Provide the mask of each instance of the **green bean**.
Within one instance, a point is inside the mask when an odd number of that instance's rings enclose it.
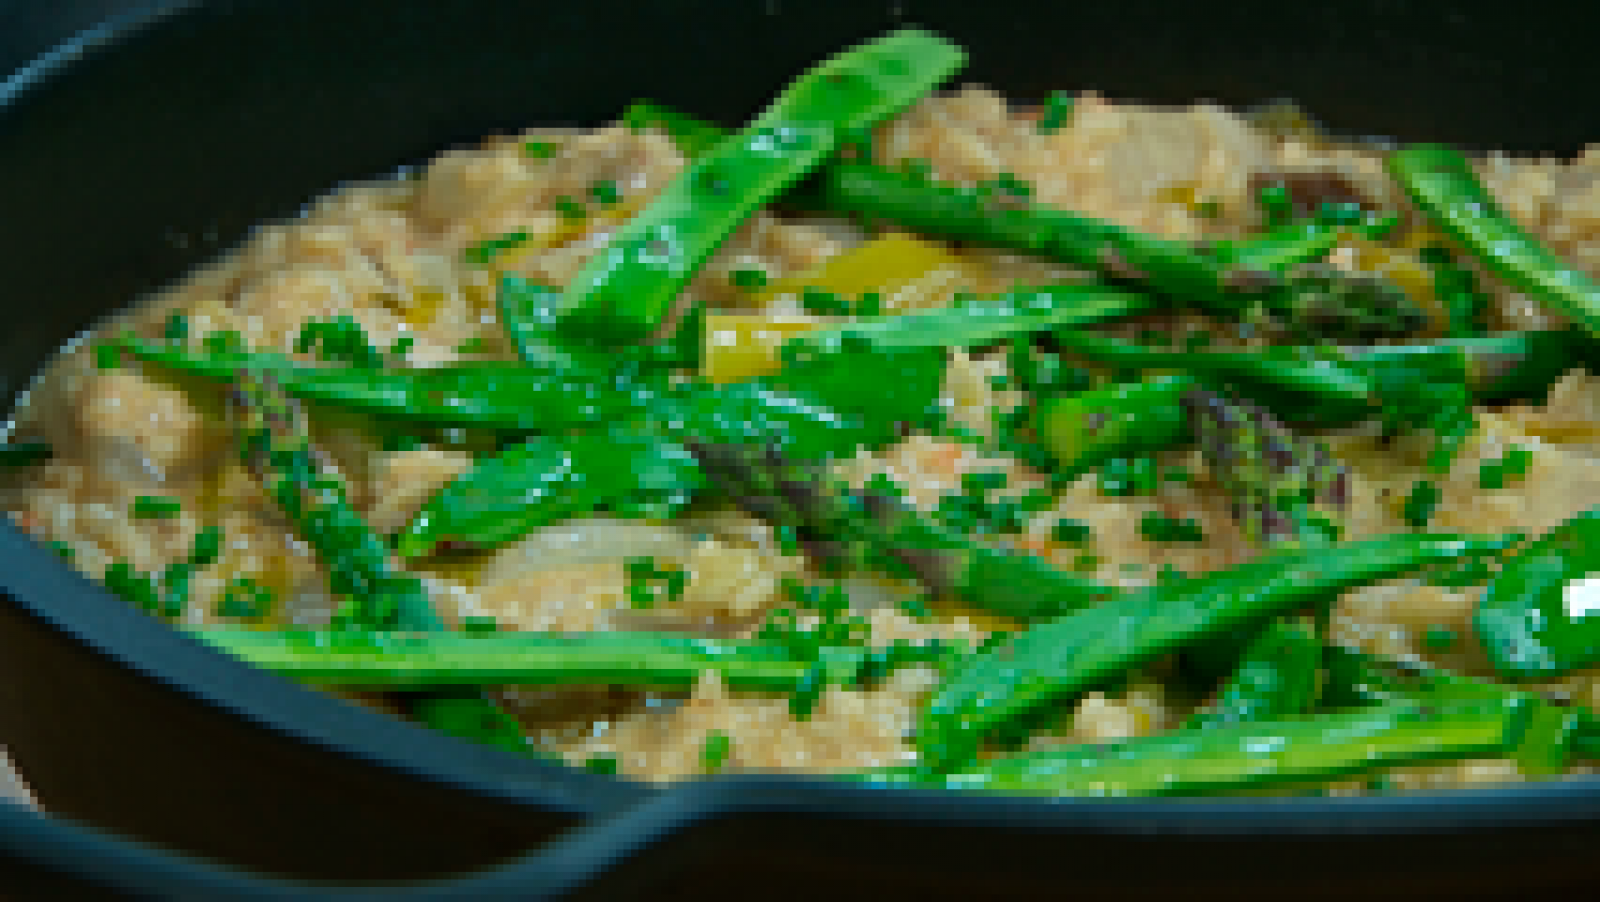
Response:
[[[962,50],[930,33],[907,28],[844,52],[802,74],[746,129],[700,155],[642,211],[619,230],[569,283],[554,314],[557,327],[568,336],[610,347],[640,339],[661,325],[681,289],[705,260],[744,219],[830,155],[845,136],[868,127],[903,108],[940,83],[965,62]]]
[[[1593,614],[1600,605],[1600,585],[1585,579],[1600,568],[1600,508],[1591,508],[1558,525],[1507,562],[1482,594],[1475,616],[1477,634],[1497,672],[1509,679],[1545,679],[1600,662],[1600,617]]]
[[[20,468],[34,465],[49,459],[53,453],[51,446],[47,442],[37,441],[8,442],[0,442],[0,469]]]
[[[885,491],[874,489],[855,495],[829,483],[817,466],[795,461],[773,448],[752,444],[736,445],[695,441],[687,443],[710,479],[723,487],[740,505],[810,543],[810,549],[821,557],[854,565],[909,572],[931,590],[960,597],[972,605],[1017,619],[1031,619],[1076,610],[1118,593],[1113,588],[1058,571],[1035,556],[1001,551],[981,544],[963,534],[947,531]]]
[[[419,557],[444,548],[490,548],[557,521],[606,505],[658,517],[668,516],[686,503],[702,481],[695,460],[680,444],[649,435],[611,431],[591,435],[530,438],[482,461],[438,490],[397,537],[396,549],[404,558]]]
[[[1251,626],[1267,618],[1321,602],[1350,587],[1402,575],[1432,564],[1493,551],[1508,545],[1508,538],[1403,534],[1315,549],[1273,550],[1245,564],[1174,584],[1160,585],[1034,625],[997,646],[965,660],[934,693],[922,716],[917,746],[929,765],[945,769],[970,760],[983,736],[1041,706],[1063,700],[1113,678],[1146,661],[1208,637]]]
[[[1390,154],[1385,161],[1389,171],[1421,209],[1445,232],[1476,255],[1490,270],[1551,309],[1580,323],[1592,336],[1600,337],[1600,285],[1567,263],[1519,227],[1496,203],[1460,152],[1442,145],[1413,145]]]
[[[1298,621],[1278,621],[1267,626],[1247,647],[1239,664],[1213,701],[1196,710],[1182,725],[1187,729],[1212,729],[1233,724],[1281,719],[1309,713],[1317,697],[1322,647],[1313,630]]]
[[[1531,711],[1527,704],[1511,700],[1442,706],[1398,702],[1309,718],[1233,724],[1206,730],[1186,730],[1111,743],[1075,745],[1011,757],[991,759],[949,774],[906,767],[851,775],[846,778],[874,784],[942,786],[946,788],[1064,796],[1112,797],[1217,794],[1301,781],[1321,781],[1387,767],[1497,755],[1514,749],[1529,727]]]

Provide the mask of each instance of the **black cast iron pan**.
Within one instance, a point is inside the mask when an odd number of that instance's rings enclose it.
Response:
[[[1059,802],[874,791],[795,778],[732,776],[658,789],[543,765],[435,735],[231,662],[123,605],[0,519],[0,736],[51,812],[49,818],[0,803],[0,885],[27,895],[114,891],[170,898],[481,898],[572,893],[581,898],[914,895],[1082,894],[1101,899],[1180,892],[1189,897],[1396,895],[1503,896],[1583,886],[1600,828],[1600,779],[1426,797],[1238,802]],[[1063,87],[1168,103],[1208,97],[1237,107],[1292,96],[1338,131],[1568,155],[1600,135],[1600,108],[1589,103],[1591,14],[1578,4],[1543,12],[1494,4],[1038,3],[587,0],[575,5],[482,0],[234,0],[127,13],[44,56],[0,86],[0,411],[57,347],[91,323],[240,240],[253,223],[287,214],[345,180],[379,174],[489,133],[537,124],[600,124],[642,94],[727,123],[747,118],[788,77],[827,53],[905,21],[931,26],[967,46],[974,62],[964,76],[1025,98]],[[42,27],[82,4],[34,4],[8,14]]]

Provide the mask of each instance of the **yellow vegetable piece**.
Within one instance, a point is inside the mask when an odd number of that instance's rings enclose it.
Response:
[[[785,294],[800,294],[806,287],[830,292],[854,303],[863,293],[875,292],[880,295],[882,312],[887,313],[943,306],[954,291],[975,284],[977,276],[969,263],[942,245],[904,234],[892,233],[871,240],[853,250],[829,259],[819,268],[809,273],[779,280],[768,286],[761,296],[764,305]]]
[[[780,366],[779,351],[783,343],[792,336],[832,324],[833,320],[816,317],[717,314],[707,313],[705,317],[702,357],[702,375],[712,383],[725,383],[752,378],[776,371]]]
[[[1385,278],[1403,290],[1427,314],[1429,321],[1425,334],[1431,337],[1442,336],[1447,332],[1449,320],[1448,312],[1435,294],[1433,287],[1433,274],[1413,250],[1394,247],[1359,238],[1350,238],[1349,242],[1355,253],[1354,262],[1358,271],[1373,273]],[[1413,231],[1404,243],[1410,246]],[[1426,245],[1428,241],[1422,241],[1417,247]]]

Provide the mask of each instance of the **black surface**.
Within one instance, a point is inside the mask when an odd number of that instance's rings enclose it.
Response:
[[[1600,132],[1600,109],[1585,103],[1594,12],[1579,4],[1510,12],[1502,5],[1354,1],[1335,4],[1046,4],[747,2],[584,3],[243,0],[205,4],[122,41],[83,47],[10,83],[0,111],[0,409],[55,347],[96,318],[236,242],[252,222],[289,213],[342,180],[382,172],[492,131],[540,123],[599,123],[642,93],[725,122],[742,119],[807,62],[904,19],[940,28],[973,52],[966,77],[1030,97],[1060,86],[1173,102],[1205,96],[1236,105],[1292,95],[1338,130],[1568,153]],[[0,734],[54,813],[126,836],[311,880],[443,879],[408,896],[472,898],[581,886],[589,897],[742,896],[751,881],[778,898],[865,889],[963,896],[1082,888],[1096,897],[1172,888],[1192,897],[1323,896],[1396,889],[1411,895],[1489,895],[1586,883],[1583,850],[1600,838],[1600,786],[1594,781],[1427,799],[1339,800],[1260,804],[1076,803],[891,795],[784,780],[722,780],[686,785],[664,795],[467,746],[238,666],[110,599],[5,523],[0,534]],[[208,897],[247,886],[223,872],[72,826],[1,812],[0,862],[28,860],[34,883],[76,869],[135,891]],[[30,18],[0,39],[0,65],[77,24],[85,4],[0,5],[0,27]],[[262,896],[305,897],[306,887],[255,883]],[[590,828],[548,840],[587,817]]]

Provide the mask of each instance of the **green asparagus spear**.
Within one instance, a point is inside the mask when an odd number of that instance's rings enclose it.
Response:
[[[1476,254],[1490,270],[1554,310],[1582,324],[1591,336],[1600,337],[1600,285],[1567,263],[1519,227],[1495,202],[1459,151],[1439,145],[1414,145],[1390,154],[1385,161],[1389,171],[1424,212],[1449,235]]]
[[[804,73],[747,128],[700,155],[571,280],[553,315],[558,328],[567,335],[610,347],[643,338],[662,324],[681,289],[703,262],[744,219],[834,152],[842,137],[868,127],[903,108],[940,83],[965,62],[962,50],[930,33],[915,29],[904,29],[846,51]]]
[[[1034,556],[996,550],[938,526],[884,491],[869,491],[856,495],[829,484],[817,466],[795,461],[768,445],[688,442],[709,478],[721,486],[740,504],[758,516],[769,518],[808,543],[815,554],[857,566],[883,566],[886,556],[935,592],[955,595],[978,607],[1017,619],[1030,619],[1075,610],[1116,594],[1113,588],[1060,572]]]
[[[320,461],[310,441],[304,415],[296,401],[281,390],[271,372],[244,369],[233,380],[232,402],[237,413],[245,460],[327,569],[330,590],[344,602],[335,614],[336,622],[371,629],[439,630],[443,626],[420,580],[390,567],[387,550],[347,502],[341,480]],[[457,736],[525,753],[529,748],[518,724],[480,693],[455,691],[419,698],[413,712],[422,722]]]
[[[1483,593],[1474,619],[1478,636],[1497,671],[1508,679],[1548,678],[1600,662],[1600,582],[1588,577],[1600,570],[1600,508],[1591,508],[1555,527],[1505,564]]]
[[[966,659],[934,694],[923,714],[917,742],[926,762],[941,769],[959,765],[972,758],[981,739],[995,728],[1038,707],[1073,696],[1153,658],[1209,636],[1248,627],[1270,617],[1314,604],[1350,587],[1402,575],[1425,566],[1497,550],[1512,540],[1507,538],[1403,534],[1309,550],[1297,548],[1269,552],[1245,564],[1175,584],[1157,586],[1032,626],[985,652]]]
[[[1145,235],[1105,222],[1038,205],[1018,203],[1008,195],[969,191],[919,176],[859,163],[837,163],[823,168],[796,191],[795,202],[886,219],[925,234],[1006,247],[1052,257],[1070,265],[1144,287],[1183,303],[1192,303],[1217,314],[1236,318],[1259,306],[1322,338],[1364,338],[1408,334],[1420,323],[1422,314],[1399,289],[1374,278],[1348,279],[1322,268],[1280,274],[1267,269],[1246,271],[1180,243]],[[1233,250],[1242,261],[1275,265],[1287,261],[1277,240],[1259,249],[1244,246]]]
[[[1186,730],[1111,743],[1079,745],[986,761],[948,774],[921,768],[901,768],[851,775],[849,779],[875,784],[921,785],[1045,795],[1109,797],[1216,794],[1300,781],[1322,781],[1386,767],[1501,754],[1514,750],[1528,728],[1531,707],[1516,699],[1447,705],[1428,705],[1405,701],[1308,718],[1234,724],[1207,730]]]
[[[1322,444],[1293,434],[1263,409],[1248,401],[1197,387],[1185,393],[1181,401],[1213,477],[1231,497],[1234,516],[1248,541],[1257,544],[1274,544],[1289,540],[1312,543],[1336,540],[1341,530],[1337,521],[1348,501],[1347,475]]]

